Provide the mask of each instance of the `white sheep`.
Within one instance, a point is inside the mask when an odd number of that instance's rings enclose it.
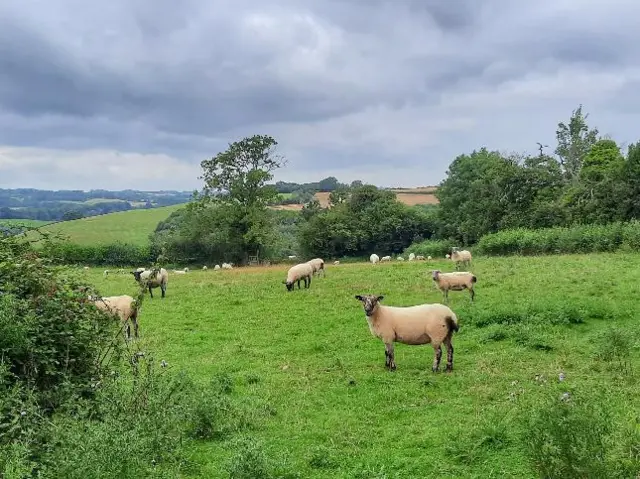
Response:
[[[430,256],[427,256],[427,260],[430,261],[432,260],[432,256],[428,255]]]
[[[471,263],[472,257],[471,253],[467,250],[463,250],[461,251],[456,248],[452,248],[451,259],[455,263],[457,271],[462,263],[465,267],[469,267]]]
[[[95,298],[96,297],[89,296],[89,300],[93,302],[96,306],[99,309],[118,316],[123,324],[127,325],[126,332],[127,338],[131,338],[131,322],[134,327],[134,336],[138,338],[138,324],[137,320],[138,310],[138,305],[134,298],[128,295],[121,295],[119,296],[115,296]]]
[[[159,287],[161,288],[161,297],[164,298],[166,294],[166,290],[168,282],[168,273],[163,267],[158,270],[155,270],[155,274],[153,276],[154,270],[147,270],[141,271],[137,270],[130,273],[134,275],[135,280],[141,285],[148,287],[150,297],[153,298],[152,289]]]
[[[324,260],[320,258],[315,258],[306,262],[311,265],[313,269],[313,273],[315,276],[316,272],[319,276],[321,270],[323,274],[323,276],[326,276],[326,271],[324,267]]]
[[[223,263],[222,265],[222,269],[232,269],[232,263]]]
[[[285,284],[288,291],[293,291],[296,280],[298,285],[298,289],[300,289],[300,281],[303,280],[305,285],[305,288],[309,288],[310,286],[313,274],[313,267],[308,263],[300,263],[293,266],[288,270],[287,277],[282,283]]]
[[[410,253],[408,259],[410,261],[414,261],[416,256],[414,253]]]
[[[296,259],[298,257],[295,255],[289,255],[288,258],[290,260]]]
[[[448,254],[446,254],[445,257],[446,259],[450,259],[450,255]]]
[[[382,257],[380,260],[380,262],[387,262],[391,261],[391,256],[387,256],[389,255]]]
[[[105,270],[103,274],[104,277],[107,277],[109,274],[109,270]]]
[[[337,265],[341,264],[340,263],[340,262],[341,261],[337,260],[332,264]]]
[[[184,268],[185,273],[188,273],[189,272],[189,268],[187,267]]]
[[[477,277],[473,274],[469,272],[459,272],[443,273],[438,270],[434,270],[432,273],[432,277],[437,287],[443,294],[443,298],[446,303],[448,303],[448,291],[463,291],[464,289],[468,289],[470,293],[471,301],[474,301],[475,292],[473,288],[475,283],[477,282]]]
[[[402,256],[398,256],[397,259],[397,261],[404,261],[404,258]]]
[[[379,303],[384,296],[370,295],[357,295],[354,297],[362,302],[371,334],[381,339],[385,345],[385,366],[390,370],[396,370],[394,354],[394,343],[397,342],[409,345],[416,345],[431,344],[434,350],[433,372],[438,371],[442,354],[441,346],[444,342],[447,349],[447,360],[446,371],[451,371],[453,367],[453,352],[452,337],[454,332],[458,331],[458,321],[454,312],[448,307],[442,304],[423,304],[405,307],[386,306]]]
[[[208,268],[205,264],[202,268],[202,270],[205,270],[205,272]]]
[[[375,264],[379,262],[379,257],[377,254],[373,253],[374,254],[371,254],[369,259],[372,264]]]
[[[425,260],[425,257],[422,255],[417,255],[416,258],[417,261],[421,261]]]
[[[86,266],[82,269],[87,270],[91,269],[87,266]]]
[[[182,270],[173,270],[174,275],[175,274],[177,274],[181,275],[186,274],[186,271]]]
[[[221,269],[220,265],[216,264],[214,267],[214,270],[219,270]]]

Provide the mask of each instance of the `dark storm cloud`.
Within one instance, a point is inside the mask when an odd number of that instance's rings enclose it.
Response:
[[[455,154],[478,147],[477,141],[500,143],[500,132],[523,125],[537,115],[549,130],[522,133],[502,140],[505,148],[519,148],[548,136],[578,101],[600,105],[600,99],[625,86],[640,55],[634,22],[640,6],[630,0],[583,2],[576,0],[549,0],[525,3],[502,0],[327,0],[322,2],[302,0],[215,2],[157,0],[94,2],[71,0],[48,2],[8,0],[0,3],[0,145],[68,150],[113,150],[145,155],[167,155],[192,164],[243,135],[259,132],[277,135],[282,147],[292,154],[291,169],[357,169],[367,165],[393,165],[407,170],[412,165],[429,177],[419,183],[437,182]],[[2,175],[12,174],[6,161]]]

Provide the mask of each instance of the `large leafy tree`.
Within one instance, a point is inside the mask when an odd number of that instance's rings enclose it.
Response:
[[[560,122],[556,131],[557,145],[555,152],[560,159],[560,163],[566,178],[570,181],[578,181],[581,168],[584,160],[592,146],[597,142],[599,133],[597,128],[591,129],[587,125],[586,121],[588,114],[583,114],[582,109],[582,104],[578,108],[573,111],[568,124]]]

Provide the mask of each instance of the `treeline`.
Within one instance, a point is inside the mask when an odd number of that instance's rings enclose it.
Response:
[[[23,188],[24,189],[0,189],[0,219],[31,219],[45,221],[57,221],[68,220],[139,208],[151,208],[189,202],[192,196],[192,192],[168,191],[144,191],[132,190],[112,191],[99,189],[87,191],[77,190],[64,190],[54,191]]]

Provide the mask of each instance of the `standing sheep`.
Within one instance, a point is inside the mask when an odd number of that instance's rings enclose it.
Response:
[[[115,296],[95,298],[96,297],[89,296],[89,300],[93,302],[98,309],[118,316],[123,324],[127,325],[126,332],[127,338],[131,338],[131,323],[133,323],[134,329],[134,336],[138,339],[138,324],[137,320],[138,310],[138,306],[134,298],[128,295],[121,295],[119,296]]]
[[[421,261],[425,260],[425,257],[422,255],[417,255],[416,258],[417,261]]]
[[[202,268],[202,270],[207,270],[208,268],[205,264]]]
[[[220,270],[221,269],[220,265],[216,264],[214,267],[214,271]]]
[[[161,288],[161,297],[164,298],[166,294],[166,289],[168,282],[168,272],[163,268],[158,269],[141,271],[137,270],[130,273],[134,275],[135,280],[141,285],[148,287],[150,297],[153,298],[152,289],[159,287]]]
[[[471,263],[472,257],[471,253],[467,250],[463,250],[461,251],[456,248],[452,248],[451,259],[455,263],[457,271],[462,263],[465,267],[469,267]]]
[[[375,264],[379,262],[379,257],[377,254],[373,253],[374,254],[371,254],[369,259],[372,264]]]
[[[442,354],[441,346],[444,342],[447,349],[447,360],[446,371],[453,371],[453,352],[452,337],[454,332],[458,331],[458,319],[452,310],[443,304],[423,304],[406,307],[383,306],[380,302],[384,296],[370,295],[356,295],[355,298],[362,302],[371,334],[381,339],[385,345],[385,366],[390,370],[395,370],[394,343],[397,342],[409,345],[418,345],[431,344],[434,350],[433,372],[438,371]]]
[[[404,261],[404,258],[402,256],[398,256],[397,259],[397,261]]]
[[[431,271],[433,280],[438,288],[443,294],[443,300],[448,304],[448,291],[462,291],[465,289],[469,289],[471,300],[473,303],[475,294],[473,287],[477,280],[476,276],[469,272],[461,272],[441,273],[440,270]]]
[[[380,262],[390,262],[391,260],[391,256],[385,256],[380,259]]]
[[[410,253],[408,259],[410,261],[414,261],[416,256],[414,253]]]
[[[316,258],[308,261],[306,262],[311,265],[313,269],[313,273],[315,276],[316,272],[319,276],[321,270],[323,274],[323,276],[326,276],[326,271],[324,267],[324,260],[320,258]]]
[[[300,281],[303,280],[306,288],[310,288],[311,281],[313,274],[313,267],[308,263],[300,263],[293,266],[288,270],[287,277],[282,283],[286,285],[287,291],[293,291],[296,280],[298,285],[298,289],[300,289]]]
[[[341,264],[340,263],[340,262],[341,261],[337,260],[332,264],[337,265]]]

